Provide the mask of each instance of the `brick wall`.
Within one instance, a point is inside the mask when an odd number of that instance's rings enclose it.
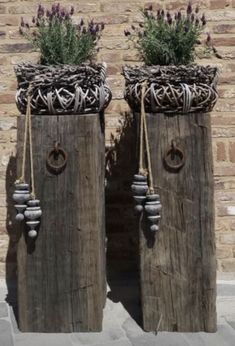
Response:
[[[138,244],[135,219],[132,215],[131,197],[129,191],[130,180],[135,170],[135,149],[133,129],[127,105],[123,99],[123,79],[120,74],[123,64],[136,64],[138,60],[136,53],[129,45],[123,34],[123,30],[140,19],[139,6],[147,5],[152,2],[136,0],[112,0],[88,1],[81,0],[77,2],[63,1],[63,5],[76,5],[76,19],[90,17],[106,23],[106,27],[100,45],[98,60],[105,60],[108,64],[108,80],[113,92],[113,100],[106,112],[106,142],[108,147],[113,143],[115,150],[109,150],[109,155],[107,197],[107,230],[109,238],[108,254],[111,259],[135,259]],[[221,72],[219,90],[220,98],[212,114],[215,187],[217,252],[218,269],[222,271],[235,271],[235,46],[235,0],[202,0],[193,2],[200,4],[201,11],[205,12],[208,20],[207,31],[211,31],[218,51],[224,59],[211,61],[204,59],[200,60],[202,64],[213,63],[220,67]],[[8,206],[11,199],[12,184],[15,178],[16,115],[17,111],[14,102],[14,97],[16,86],[13,70],[13,65],[21,61],[30,60],[37,61],[37,53],[31,53],[29,44],[18,35],[18,24],[22,15],[26,18],[30,18],[35,11],[38,1],[26,1],[0,0],[0,202],[0,275],[11,275],[15,269],[15,252],[17,237],[11,224],[12,209]],[[153,1],[155,7],[160,5],[164,8],[173,10],[185,7],[186,1],[159,1],[157,6]],[[53,1],[44,1],[43,4],[51,4]],[[8,232],[11,236],[10,246]],[[5,264],[7,253],[7,266]]]

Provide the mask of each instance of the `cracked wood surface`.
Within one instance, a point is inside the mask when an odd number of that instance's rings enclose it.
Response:
[[[100,331],[102,327],[103,308],[106,294],[105,269],[104,230],[104,137],[101,127],[99,114],[92,115],[48,116],[32,116],[34,165],[37,196],[40,200],[43,213],[38,237],[34,245],[22,232],[18,247],[18,297],[20,330],[27,332],[65,332]],[[46,166],[46,158],[48,153],[54,146],[55,141],[59,142],[61,146],[68,154],[67,166],[62,173],[55,175],[49,172]],[[18,167],[19,173],[22,159],[22,153],[25,116],[18,116]]]
[[[148,331],[164,330],[169,331],[190,332],[201,331],[214,332],[216,328],[216,269],[214,224],[213,173],[210,118],[209,114],[166,115],[160,114],[147,114],[150,147],[155,188],[160,194],[160,199],[163,206],[160,230],[155,236],[151,235],[145,217],[140,223],[140,255],[141,291],[144,329]],[[185,153],[185,164],[178,173],[169,172],[164,165],[163,156],[173,140]]]

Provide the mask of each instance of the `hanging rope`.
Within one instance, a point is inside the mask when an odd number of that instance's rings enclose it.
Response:
[[[146,88],[146,82],[144,85],[144,82],[141,88],[141,105],[140,124],[140,141],[139,160],[139,174],[144,175],[146,175],[146,171],[144,168],[143,156],[144,146],[144,138],[143,134],[144,130],[144,116],[143,118],[144,110],[144,100]]]
[[[29,138],[30,159],[30,163],[31,179],[31,195],[32,199],[35,199],[35,188],[34,173],[33,156],[33,152],[32,133],[32,123],[31,108],[30,104],[31,98],[30,93],[28,93],[27,110],[28,120]]]
[[[27,152],[27,143],[28,137],[29,135],[29,140],[30,160],[30,164],[31,184],[31,196],[34,200],[35,198],[35,185],[34,178],[33,157],[33,153],[32,134],[32,130],[31,109],[31,86],[30,84],[28,89],[27,96],[27,106],[25,120],[24,138],[23,149],[23,157],[22,162],[21,177],[16,181],[21,183],[25,183],[26,160]]]
[[[147,81],[144,81],[141,85],[141,119],[140,130],[142,133],[140,133],[140,141],[142,145],[140,145],[140,165],[141,163],[140,169],[143,169],[143,144],[144,140],[143,138],[141,140],[141,134],[142,136],[143,137],[143,131],[145,136],[145,141],[147,157],[147,163],[149,182],[149,193],[152,194],[154,193],[153,179],[151,161],[150,149],[149,144],[148,133],[146,117],[145,107],[144,103],[145,93],[147,86]]]

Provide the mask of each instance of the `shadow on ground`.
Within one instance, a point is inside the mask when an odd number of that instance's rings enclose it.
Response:
[[[121,121],[120,128],[117,138],[111,137],[112,144],[106,155],[106,177],[107,181],[106,192],[106,232],[108,241],[107,244],[107,279],[110,290],[108,297],[114,302],[121,302],[125,308],[138,324],[141,324],[139,268],[139,246],[138,221],[133,212],[133,200],[130,187],[137,169],[136,125],[135,121],[131,115],[126,113]]]

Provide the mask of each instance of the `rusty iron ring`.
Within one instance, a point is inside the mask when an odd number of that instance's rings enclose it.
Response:
[[[58,146],[61,145],[57,142],[55,142],[55,145],[53,149],[48,153],[46,161],[47,167],[49,171],[56,175],[61,173],[65,168],[67,164],[67,159],[68,157],[66,151],[60,147]],[[63,160],[62,164],[58,165],[53,164],[51,161],[51,157],[58,157],[60,154],[63,158]]]
[[[185,156],[184,151],[175,144],[175,140],[174,142],[173,140],[169,148],[167,149],[165,154],[163,158],[164,165],[167,170],[174,173],[178,172],[184,165],[185,163]],[[180,158],[180,162],[176,164],[174,164],[170,163],[168,159],[169,155],[173,155],[172,154],[177,156]]]

